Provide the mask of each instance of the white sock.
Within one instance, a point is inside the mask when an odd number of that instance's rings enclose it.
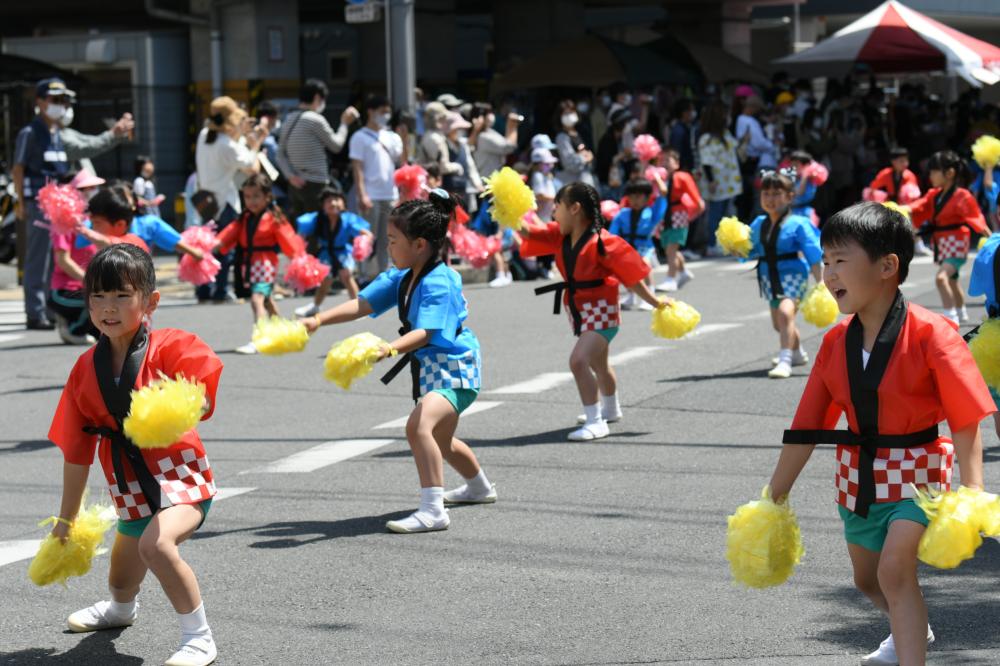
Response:
[[[951,308],[947,311],[947,315],[950,317],[956,317],[958,316],[958,312],[957,308]]]
[[[137,604],[136,603],[136,598],[129,602],[118,602],[111,598],[108,611],[119,618],[129,618],[135,613]]]
[[[186,639],[197,636],[211,635],[211,631],[207,622],[206,615],[203,602],[193,611],[186,614],[178,614],[182,636]]]
[[[601,406],[603,415],[614,415],[618,414],[620,410],[620,406],[617,391],[615,393],[609,396],[605,396],[601,395],[600,398]]]
[[[600,407],[600,403],[596,403],[592,405],[584,405],[585,424],[592,424],[597,423],[601,420]]]
[[[421,488],[419,510],[436,517],[440,517],[444,512],[444,487],[433,487]]]
[[[490,492],[492,487],[491,484],[482,468],[474,478],[465,480],[469,490],[476,495],[484,495]]]
[[[779,363],[785,362],[783,363],[791,364],[792,360],[792,349],[781,349],[779,352]]]

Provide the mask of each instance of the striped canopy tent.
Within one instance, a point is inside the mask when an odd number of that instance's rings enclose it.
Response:
[[[1000,81],[1000,48],[960,32],[909,8],[895,0],[889,0],[828,38],[807,50],[775,60],[774,64],[801,76],[842,75],[851,71],[856,64],[865,65],[876,74],[895,74],[942,71],[947,74],[959,76],[974,86],[991,85]]]

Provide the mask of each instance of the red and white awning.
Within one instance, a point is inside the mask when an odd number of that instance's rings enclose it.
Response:
[[[960,76],[974,86],[1000,82],[1000,48],[962,33],[909,8],[895,0],[889,0],[817,45],[799,53],[776,60],[775,64],[795,70],[803,74],[809,73],[834,75],[847,73],[856,64],[866,64],[873,72],[889,74],[912,72],[942,71]]]

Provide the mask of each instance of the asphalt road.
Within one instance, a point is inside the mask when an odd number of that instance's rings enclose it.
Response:
[[[733,586],[724,557],[725,515],[757,495],[770,474],[809,368],[782,382],[765,377],[777,343],[751,273],[730,261],[695,263],[697,279],[680,294],[704,315],[700,334],[672,343],[652,337],[645,312],[629,312],[614,344],[626,418],[597,443],[567,443],[580,404],[566,366],[572,339],[565,317],[552,317],[550,297],[534,298],[529,283],[498,290],[469,286],[470,326],[482,341],[484,364],[483,410],[463,417],[459,434],[471,444],[500,493],[497,505],[452,509],[452,528],[436,534],[396,535],[384,531],[385,520],[406,515],[416,506],[418,485],[401,424],[411,406],[405,379],[384,388],[373,374],[347,393],[323,380],[321,359],[332,342],[365,329],[390,338],[398,325],[392,316],[322,330],[304,353],[280,358],[238,356],[228,351],[248,340],[251,319],[248,306],[197,306],[174,300],[156,314],[155,325],[192,329],[218,350],[226,364],[215,416],[200,427],[220,487],[229,493],[182,552],[198,574],[222,664],[854,664],[888,634],[888,625],[854,589],[833,496],[833,450],[819,448],[792,495],[808,553],[796,574],[785,586],[761,592]],[[60,345],[53,334],[19,331],[9,318],[17,304],[0,305],[0,389],[4,431],[0,438],[0,564],[46,532],[35,523],[59,509],[61,455],[44,438],[63,384],[80,349]],[[172,610],[151,576],[140,595],[140,619],[132,629],[81,636],[65,632],[65,617],[106,596],[107,556],[96,559],[93,572],[63,587],[35,588],[26,576],[27,558],[0,565],[0,664],[158,664],[175,650],[178,631]],[[999,542],[989,540],[974,560],[951,572],[922,570],[931,620],[938,639],[930,654],[932,664],[1000,664]],[[906,296],[926,306],[938,304],[927,259],[914,266]],[[990,421],[984,423],[987,488],[1000,489],[1000,447]],[[815,355],[822,332],[803,323],[807,349]],[[97,468],[91,474],[93,497],[105,497]],[[280,302],[286,316],[301,299]],[[447,485],[460,482],[449,469]]]

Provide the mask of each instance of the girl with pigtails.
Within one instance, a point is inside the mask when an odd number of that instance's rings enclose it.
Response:
[[[463,325],[469,314],[460,276],[442,260],[448,227],[457,202],[443,189],[432,189],[427,200],[414,199],[398,205],[390,215],[388,230],[388,251],[395,267],[381,274],[359,293],[357,298],[303,320],[310,334],[322,325],[342,323],[368,316],[376,317],[391,309],[397,310],[401,322],[400,337],[383,347],[380,358],[403,355],[381,380],[387,384],[407,368],[412,380],[412,395],[416,405],[406,425],[407,438],[414,456],[421,487],[419,508],[408,517],[387,522],[387,529],[399,533],[427,532],[447,529],[451,523],[444,504],[483,504],[496,502],[497,494],[468,445],[454,437],[461,414],[475,401],[480,389],[481,366],[480,345],[474,333]],[[466,484],[446,493],[443,487],[443,459],[464,477]]]
[[[617,390],[617,379],[608,359],[609,346],[620,327],[619,284],[623,284],[634,293],[657,309],[667,305],[672,301],[658,299],[643,281],[651,270],[636,250],[623,239],[603,229],[598,192],[591,186],[580,181],[563,186],[556,195],[553,223],[526,225],[521,232],[524,239],[519,252],[524,257],[554,255],[563,281],[536,289],[536,294],[554,293],[554,313],[558,315],[565,306],[577,342],[570,356],[570,364],[584,408],[584,414],[577,420],[582,426],[568,435],[571,441],[585,441],[609,436],[608,423],[620,420],[622,416]]]

